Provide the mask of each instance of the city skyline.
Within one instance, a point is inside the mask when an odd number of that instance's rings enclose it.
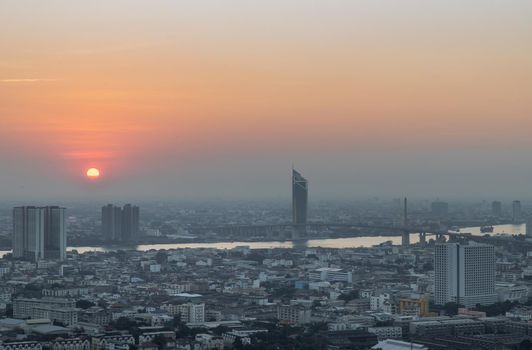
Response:
[[[0,350],[532,350],[532,70],[532,1],[428,0],[201,0],[0,0]]]

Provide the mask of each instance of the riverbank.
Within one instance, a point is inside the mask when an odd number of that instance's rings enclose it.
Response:
[[[126,246],[122,245],[106,245],[68,246],[66,250],[71,251],[75,250],[79,253],[96,252],[107,252],[121,250],[136,250],[140,251],[157,250],[184,249],[232,249],[239,246],[247,246],[251,249],[262,249],[314,247],[333,248],[339,249],[369,247],[390,241],[392,244],[397,245],[401,244],[401,236],[391,235],[390,236],[384,235],[372,236],[364,235],[366,236],[331,238],[313,238],[306,240],[298,240],[294,241],[288,240],[252,241],[241,240],[231,241],[198,242],[162,243],[130,245]],[[488,235],[513,235],[524,234],[526,231],[526,225],[498,225],[494,226],[494,232]],[[460,233],[465,234],[470,234],[474,236],[482,236],[487,234],[481,232],[480,227],[461,228]],[[410,242],[414,244],[419,242],[419,236],[416,232],[410,235]],[[0,251],[0,257],[10,253],[10,249]]]

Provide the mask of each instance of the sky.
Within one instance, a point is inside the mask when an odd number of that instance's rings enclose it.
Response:
[[[531,0],[448,0],[444,1],[422,0],[224,0],[181,1],[97,0],[1,0],[0,5],[0,196],[8,198],[124,198],[241,198],[286,197],[290,196],[290,170],[293,163],[309,180],[312,197],[338,197],[411,195],[444,198],[448,196],[532,196],[532,16]],[[83,176],[90,167],[98,167],[103,175],[95,182]]]

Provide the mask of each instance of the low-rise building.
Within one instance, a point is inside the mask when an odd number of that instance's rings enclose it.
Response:
[[[395,327],[392,326],[388,327],[372,327],[368,328],[368,332],[372,333],[376,335],[377,335],[378,340],[395,339],[401,339],[402,337],[402,328],[400,327]]]
[[[311,319],[311,309],[306,308],[300,305],[279,305],[277,311],[277,317],[281,323],[292,325],[300,325],[310,323]]]

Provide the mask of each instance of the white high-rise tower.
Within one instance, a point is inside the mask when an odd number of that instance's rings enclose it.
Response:
[[[495,255],[493,246],[471,242],[466,245],[454,243],[437,244],[435,250],[435,287],[434,291],[435,303],[439,305],[443,305],[449,302],[454,302],[469,307],[479,304],[485,305],[494,304],[497,300],[497,295],[495,291]]]

